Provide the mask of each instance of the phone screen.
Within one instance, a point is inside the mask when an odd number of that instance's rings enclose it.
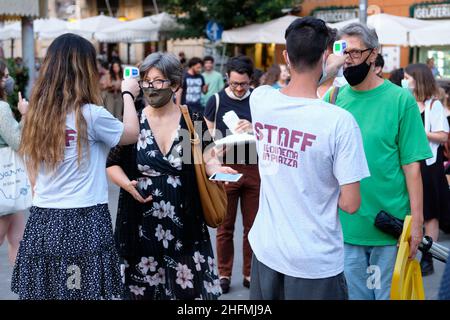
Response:
[[[208,179],[215,181],[233,182],[237,182],[242,176],[242,174],[235,174],[219,173],[215,173]]]

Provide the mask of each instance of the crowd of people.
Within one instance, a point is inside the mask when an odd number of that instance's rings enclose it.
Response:
[[[326,299],[389,300],[393,272],[398,250],[397,239],[375,227],[374,222],[379,211],[385,211],[402,220],[409,214],[412,218],[409,259],[414,259],[424,234],[438,242],[439,230],[448,228],[450,218],[448,173],[449,150],[449,111],[446,94],[438,85],[433,64],[413,64],[391,73],[389,81],[383,77],[383,59],[376,31],[355,22],[338,31],[331,29],[320,19],[305,17],[295,20],[286,31],[285,64],[273,65],[265,72],[255,69],[251,59],[243,55],[229,58],[224,76],[216,71],[214,57],[192,58],[159,52],[148,55],[139,65],[140,79],[123,79],[121,60],[112,60],[108,65],[97,59],[93,44],[81,37],[66,33],[53,41],[42,64],[29,101],[19,96],[20,124],[15,120],[6,99],[14,84],[4,63],[0,60],[0,147],[10,147],[24,158],[33,193],[33,202],[26,225],[23,212],[0,213],[0,244],[8,238],[10,263],[14,265],[11,289],[22,299],[92,299],[171,300],[215,299],[230,291],[235,250],[233,240],[239,204],[243,226],[243,256],[242,285],[249,289],[249,299]],[[228,201],[226,218],[217,230],[215,255],[204,217],[192,153],[188,120],[194,123],[199,137],[208,177],[215,173],[243,174],[240,181],[224,185]],[[109,209],[107,177],[120,188],[116,225],[113,231]],[[252,134],[255,140],[218,147],[217,140],[236,134]],[[448,262],[440,292],[441,299],[450,297],[450,266]],[[421,258],[422,274],[428,275],[434,272],[432,255],[425,253]],[[342,56],[334,55],[332,48],[335,40],[346,40],[347,48]],[[225,119],[233,112],[239,119],[231,129]],[[368,281],[375,266],[381,277],[374,283]],[[191,121],[183,116],[181,105],[187,105]]]

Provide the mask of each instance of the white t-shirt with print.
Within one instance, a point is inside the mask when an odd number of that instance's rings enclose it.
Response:
[[[80,166],[78,166],[77,135],[75,121],[75,113],[68,114],[66,120],[66,145],[63,162],[59,165],[55,171],[45,170],[41,164],[35,186],[35,193],[32,205],[43,208],[57,208],[61,209],[86,207],[108,203],[108,187],[106,175],[106,160],[110,149],[118,144],[124,129],[123,124],[109,113],[105,108],[91,104],[83,105],[82,113],[87,123],[87,132],[89,147],[89,156],[85,147],[83,150],[83,156]]]
[[[347,111],[318,99],[306,99],[287,96],[269,86],[256,88],[249,99],[254,130],[257,140],[261,186],[259,208],[257,215],[248,237],[254,253],[259,261],[274,270],[289,276],[308,279],[317,279],[335,276],[344,271],[344,248],[342,230],[338,215],[338,201],[341,185],[353,183],[369,176],[360,130],[352,115]]]

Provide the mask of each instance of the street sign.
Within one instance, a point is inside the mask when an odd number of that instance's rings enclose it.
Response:
[[[221,39],[223,30],[223,27],[219,24],[213,21],[209,21],[206,27],[206,32],[208,39],[214,42],[215,42]]]

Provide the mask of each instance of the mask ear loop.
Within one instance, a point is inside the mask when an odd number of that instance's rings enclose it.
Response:
[[[180,89],[181,87],[181,85],[179,85],[176,89],[174,92],[173,90],[173,94],[177,93]]]
[[[364,59],[363,63],[366,63],[370,56],[373,52],[374,48],[372,48],[369,54],[365,60]],[[375,63],[371,62],[370,62],[370,66],[373,66],[371,65]]]

